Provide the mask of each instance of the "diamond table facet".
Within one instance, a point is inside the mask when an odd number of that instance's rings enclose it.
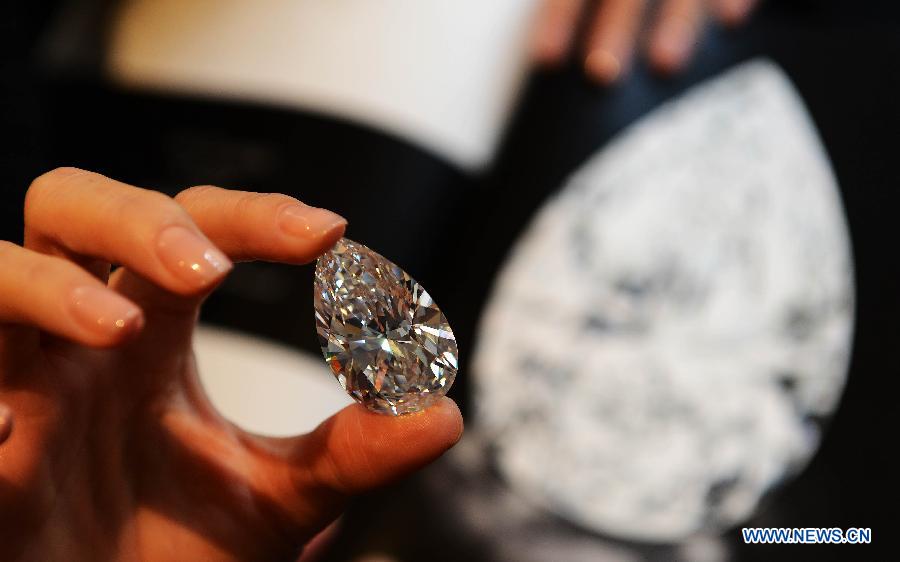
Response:
[[[449,390],[457,371],[457,348],[455,338],[446,318],[422,286],[396,265],[362,244],[343,238],[318,260],[315,273],[314,298],[317,333],[323,354],[334,375],[351,397],[375,412],[397,415],[420,411]]]

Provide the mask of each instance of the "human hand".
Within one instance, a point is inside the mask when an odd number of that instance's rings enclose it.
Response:
[[[237,192],[210,187],[191,188],[173,199],[81,170],[63,167],[33,181],[25,202],[25,247],[0,241],[0,435],[0,485],[0,560],[292,560],[303,545],[338,515],[348,497],[399,477],[435,459],[458,440],[463,423],[454,402],[446,398],[420,414],[394,418],[371,413],[358,405],[348,406],[305,436],[269,438],[249,434],[223,419],[213,408],[199,383],[190,340],[201,302],[232,268],[232,261],[260,259],[293,263],[306,263],[332,246],[344,231],[345,221],[331,212],[304,206],[284,195]],[[110,263],[123,265],[110,275]]]
[[[651,19],[647,0],[600,0],[592,14],[582,49],[585,72],[593,79],[602,84],[611,84],[626,73],[644,29],[648,31],[643,46],[650,64],[661,73],[670,74],[682,69],[689,61],[703,27],[711,16],[724,25],[734,26],[745,22],[758,0],[659,0]],[[538,20],[533,42],[534,57],[539,63],[552,64],[561,62],[572,49],[581,18],[585,15],[587,2],[583,0],[543,0],[542,12]],[[648,26],[645,22],[652,19]]]

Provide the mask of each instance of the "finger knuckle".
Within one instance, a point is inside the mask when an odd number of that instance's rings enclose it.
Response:
[[[40,175],[33,180],[26,191],[25,200],[25,213],[26,219],[30,216],[34,216],[35,212],[40,208],[45,200],[63,183],[62,180],[85,172],[76,168],[66,167],[58,167]]]
[[[65,266],[48,257],[43,259],[34,259],[25,261],[21,266],[21,278],[25,287],[38,287],[45,283],[49,279],[58,279],[66,276],[67,272]]]
[[[170,197],[158,191],[139,189],[131,189],[119,193],[117,197],[109,202],[113,208],[109,211],[115,213],[122,217],[131,217],[130,224],[156,224],[161,227],[170,224],[184,222],[186,215],[183,209]]]
[[[327,449],[324,455],[323,485],[339,493],[350,494],[357,492],[364,483],[369,481],[373,476],[378,474],[358,417],[354,422],[339,424],[335,428],[335,446]],[[361,482],[359,476],[354,478],[353,474],[364,475]],[[365,446],[358,446],[363,442]]]
[[[345,469],[342,464],[333,451],[326,451],[323,457],[323,461],[316,472],[315,477],[316,481],[321,488],[327,489],[339,494],[348,495],[354,492],[354,488],[348,480],[345,473]]]
[[[48,190],[52,191],[67,181],[75,177],[92,175],[92,173],[78,168],[70,167],[57,167],[36,177],[31,183],[28,191],[40,193]]]
[[[304,449],[305,461],[298,464],[309,468],[304,474],[308,477],[305,482],[316,489],[324,490],[341,495],[347,495],[354,491],[355,487],[348,477],[348,462],[345,454],[353,451],[348,446],[346,429],[337,418],[331,418],[319,426],[310,437],[309,442],[312,446]]]

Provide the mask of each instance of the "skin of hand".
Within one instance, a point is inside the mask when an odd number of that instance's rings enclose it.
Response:
[[[350,496],[396,479],[432,461],[459,440],[463,427],[458,407],[447,398],[421,413],[396,418],[371,413],[358,404],[344,408],[309,434],[287,438],[271,438],[250,434],[223,419],[210,404],[199,382],[190,342],[202,300],[219,284],[236,261],[258,259],[300,264],[314,260],[342,235],[346,222],[333,212],[307,206],[288,196],[231,191],[207,186],[188,189],[174,199],[76,168],[59,168],[34,180],[25,199],[25,247],[0,241],[0,560],[68,561],[129,560],[293,560],[308,541],[335,519]],[[111,264],[122,265],[110,274]]]
[[[588,18],[586,34],[581,49],[583,65],[587,75],[600,84],[609,85],[620,79],[627,71],[640,42],[652,67],[662,74],[672,74],[682,69],[689,61],[704,26],[711,17],[726,26],[737,26],[748,18],[758,0],[661,0],[655,3],[644,0],[600,0],[594,3],[583,0],[543,0],[532,41],[532,49],[535,60],[540,64],[551,65],[561,63],[572,52],[583,16]]]

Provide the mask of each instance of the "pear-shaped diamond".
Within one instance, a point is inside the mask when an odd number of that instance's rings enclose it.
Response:
[[[339,382],[354,399],[376,412],[398,415],[422,410],[449,390],[457,371],[457,348],[454,335],[445,317],[426,291],[401,268],[362,244],[343,238],[334,247],[319,258],[315,271],[314,298],[317,332],[324,357]]]

